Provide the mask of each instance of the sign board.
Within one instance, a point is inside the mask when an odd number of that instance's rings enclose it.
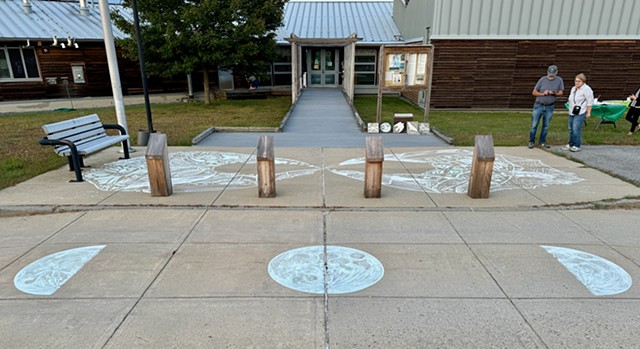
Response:
[[[432,54],[432,46],[404,46],[402,47],[384,47],[383,60],[383,72],[382,87],[392,89],[426,89],[428,84],[429,65]]]
[[[428,124],[428,120],[431,86],[431,82],[433,67],[433,57],[434,47],[431,45],[407,45],[403,46],[381,46],[379,59],[380,63],[379,69],[382,73],[379,75],[378,98],[378,109],[376,119],[377,123],[381,123],[381,111],[382,95],[383,91],[395,91],[399,92],[412,91],[425,91],[425,106],[424,123]]]

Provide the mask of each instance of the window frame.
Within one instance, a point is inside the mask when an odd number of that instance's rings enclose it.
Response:
[[[4,45],[0,45],[0,56],[4,57],[7,63],[7,66],[9,71],[10,77],[0,77],[0,83],[7,82],[39,82],[43,81],[40,67],[38,57],[36,53],[35,48],[31,47],[14,46]],[[10,53],[9,55],[9,50],[18,50],[20,54],[21,63],[24,68],[25,74],[25,78],[16,78],[12,63]],[[35,62],[35,67],[37,71],[38,77],[29,77],[29,69],[26,62],[25,57],[24,50],[26,49],[32,51]]]
[[[354,57],[354,85],[358,87],[365,87],[378,86],[378,81],[377,77],[378,69],[378,50],[375,48],[357,48]],[[373,84],[358,84],[356,75],[371,75],[373,78]],[[364,57],[373,57],[373,61],[367,62],[357,62],[356,57]],[[358,70],[358,66],[362,67],[367,66],[373,67],[373,70]]]
[[[292,65],[291,48],[286,46],[279,47],[280,52],[272,64],[271,71],[271,86],[290,86],[292,77]],[[289,82],[285,84],[280,83],[282,79],[283,79]]]

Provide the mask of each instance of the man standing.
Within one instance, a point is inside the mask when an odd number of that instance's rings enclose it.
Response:
[[[535,138],[538,126],[542,118],[542,128],[539,139],[540,146],[549,150],[550,146],[546,142],[547,133],[554,109],[555,97],[562,96],[564,87],[562,78],[557,75],[558,66],[552,65],[548,67],[547,75],[540,78],[532,91],[532,95],[536,96],[532,114],[532,122],[530,131],[528,148],[533,148],[535,144]]]

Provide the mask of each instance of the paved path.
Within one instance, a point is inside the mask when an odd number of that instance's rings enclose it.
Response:
[[[637,348],[640,329],[640,247],[639,209],[597,209],[603,205],[630,201],[624,197],[640,197],[640,187],[546,151],[521,147],[497,147],[493,189],[489,199],[470,199],[464,192],[472,147],[428,146],[402,147],[389,144],[397,138],[430,143],[432,136],[385,135],[384,185],[381,199],[363,199],[362,162],[364,137],[338,103],[326,105],[315,100],[327,115],[298,114],[276,138],[278,165],[277,198],[259,200],[254,180],[256,165],[252,156],[258,135],[250,134],[246,145],[170,148],[171,155],[186,154],[172,163],[175,191],[171,197],[151,197],[148,193],[128,190],[146,179],[146,173],[134,164],[144,164],[145,148],[139,148],[131,162],[115,162],[116,147],[88,157],[84,162],[97,171],[102,190],[88,182],[68,183],[74,174],[63,167],[0,191],[0,348],[289,348],[293,349],[518,348]],[[368,287],[345,293],[305,293],[284,286],[269,274],[269,263],[284,251],[317,246],[321,255],[294,254],[292,260],[317,260],[321,263],[285,268],[295,280],[330,280],[335,273],[370,265],[359,251],[339,259],[350,268],[335,268],[332,245],[353,248],[375,257],[385,269],[382,278]],[[99,252],[50,295],[25,293],[15,285],[38,287],[55,284],[78,260],[59,257],[25,274],[20,271],[52,254],[92,246]],[[335,143],[304,125],[322,118],[342,127],[324,132],[335,137]],[[606,157],[585,146],[579,155],[584,159]],[[337,281],[360,279],[363,274],[342,275]],[[591,255],[606,259],[622,269],[617,269]],[[309,107],[315,94],[305,92]],[[126,180],[116,180],[114,173],[125,176]],[[184,167],[189,160],[199,166]]]
[[[256,173],[251,148],[171,148],[171,154],[187,153],[199,166],[176,173],[174,195],[160,198],[114,186],[116,178],[98,175],[111,190],[100,190],[89,182],[69,183],[74,174],[62,167],[0,192],[0,348],[246,348],[337,349],[382,348],[635,348],[640,327],[640,235],[638,231],[638,210],[600,210],[583,203],[640,195],[640,188],[543,150],[523,147],[496,148],[497,159],[503,159],[493,172],[500,179],[488,199],[475,199],[449,190],[464,186],[464,173],[471,148],[389,148],[383,169],[389,177],[380,199],[363,199],[361,152],[358,148],[280,148],[278,158],[296,160],[278,164],[277,198],[259,200],[255,183],[246,180]],[[312,245],[333,252],[332,245],[360,250],[376,258],[384,268],[384,276],[369,287],[346,293],[307,293],[285,287],[269,275],[270,262],[283,252]],[[326,257],[329,276],[370,266],[363,253],[355,252],[335,261],[352,263],[336,270],[331,255],[293,255],[293,261],[321,261],[317,264],[297,265],[288,270],[293,280],[323,280]],[[34,295],[18,290],[15,280],[34,286],[56,282],[78,260],[59,257],[23,275],[20,271],[45,256],[92,245],[98,252],[51,295]],[[118,156],[114,147],[87,158],[85,163],[101,171]],[[128,163],[117,171],[131,180],[143,181],[146,175]],[[609,265],[580,254],[580,250],[607,259],[628,273],[630,280]],[[214,184],[189,186],[188,175],[205,180],[218,176]],[[569,248],[567,255],[551,254],[548,246]],[[208,167],[201,155],[228,162]],[[343,275],[335,280],[360,280],[363,274]],[[532,180],[546,181],[559,178],[545,186],[532,185]],[[143,164],[144,147],[133,154]],[[580,262],[564,266],[559,259]],[[600,292],[613,290],[622,293],[607,295]],[[46,271],[57,271],[54,277],[47,277]],[[178,160],[171,169],[180,170]]]
[[[553,150],[572,159],[582,162],[587,165],[604,171],[618,177],[623,178],[640,186],[640,146],[597,146],[583,145],[580,152],[575,153],[562,150],[562,147],[553,147]]]
[[[274,138],[275,147],[313,147],[336,148],[353,148],[364,147],[365,137],[372,136],[360,130],[349,104],[340,90],[332,88],[307,88],[303,91],[281,133],[270,133]],[[199,143],[198,146],[250,147],[256,146],[258,137],[265,133],[227,133],[214,133]],[[383,146],[407,147],[432,146],[446,146],[446,143],[434,135],[412,136],[405,134],[379,134],[383,139]]]

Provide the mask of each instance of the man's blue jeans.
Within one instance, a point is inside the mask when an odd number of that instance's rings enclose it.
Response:
[[[569,115],[568,119],[569,137],[569,145],[574,146],[580,148],[581,146],[581,140],[582,130],[586,117],[586,113],[578,115]]]
[[[554,106],[552,105],[546,106],[538,104],[534,104],[532,115],[532,121],[530,133],[530,137],[529,141],[535,144],[535,138],[537,131],[538,125],[542,118],[542,128],[539,139],[539,144],[546,143],[546,139],[550,123],[554,110]]]

